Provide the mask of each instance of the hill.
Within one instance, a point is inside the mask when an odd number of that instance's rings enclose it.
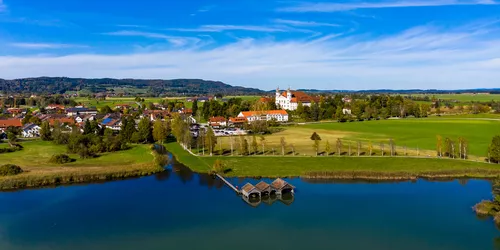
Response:
[[[210,95],[220,94],[227,95],[258,95],[264,92],[254,88],[248,88],[229,85],[219,81],[210,81],[198,79],[177,79],[169,80],[153,79],[149,80],[141,79],[113,79],[109,78],[93,79],[78,78],[56,77],[40,77],[36,78],[26,78],[10,80],[0,79],[0,93],[33,94],[62,94],[77,91],[87,93],[96,93],[111,92],[127,94],[146,94],[152,96],[162,96],[160,95],[177,96]]]

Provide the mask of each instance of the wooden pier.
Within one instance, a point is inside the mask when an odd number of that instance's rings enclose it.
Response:
[[[223,177],[220,175],[216,173],[215,175],[220,179],[229,187],[238,194],[241,194],[241,191],[239,190],[233,185]]]

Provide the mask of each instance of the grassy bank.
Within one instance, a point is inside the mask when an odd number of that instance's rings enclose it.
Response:
[[[311,178],[367,179],[410,179],[422,177],[429,178],[457,178],[462,177],[491,178],[500,176],[500,166],[478,162],[447,159],[425,158],[393,157],[328,157],[322,156],[318,157],[290,156],[258,156],[236,157],[227,156],[215,157],[198,157],[190,154],[176,143],[166,144],[167,149],[183,164],[198,172],[208,172],[215,160],[220,159],[227,168],[232,170],[225,175],[239,177],[293,177],[297,176]]]
[[[60,145],[55,145],[50,142],[38,141],[23,143],[24,150],[11,153],[0,154],[0,161],[3,164],[14,164],[20,166],[25,172],[16,176],[0,177],[0,189],[12,189],[74,183],[90,182],[149,175],[164,170],[155,163],[155,156],[151,151],[147,145],[134,145],[131,149],[123,151],[103,154],[96,158],[88,159],[80,159],[75,155],[68,155],[76,161],[62,165],[55,164],[49,162],[50,157],[55,154],[66,153],[65,147]]]

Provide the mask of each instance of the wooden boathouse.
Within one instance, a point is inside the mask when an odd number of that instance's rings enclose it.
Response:
[[[270,184],[271,190],[271,192],[275,192],[276,194],[280,195],[284,193],[294,193],[294,191],[295,187],[287,182],[280,178],[278,178]]]
[[[246,197],[260,197],[261,195],[261,194],[260,190],[256,187],[249,183],[248,183],[244,185],[241,190],[241,194]]]

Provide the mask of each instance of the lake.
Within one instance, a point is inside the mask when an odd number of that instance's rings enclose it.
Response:
[[[422,180],[414,182],[372,183],[354,182],[316,182],[299,178],[286,180],[298,188],[293,200],[262,203],[255,207],[250,206],[219,180],[214,180],[210,176],[194,174],[171,159],[167,172],[148,177],[103,183],[28,190],[0,193],[0,250],[35,249],[70,249],[74,250],[85,249],[279,249],[394,249],[419,250],[500,249],[495,243],[500,234],[491,219],[483,220],[476,217],[471,208],[475,204],[483,199],[491,199],[491,183],[483,180],[457,180],[445,182],[434,182]],[[259,180],[229,179],[240,187],[248,181],[256,184]]]

